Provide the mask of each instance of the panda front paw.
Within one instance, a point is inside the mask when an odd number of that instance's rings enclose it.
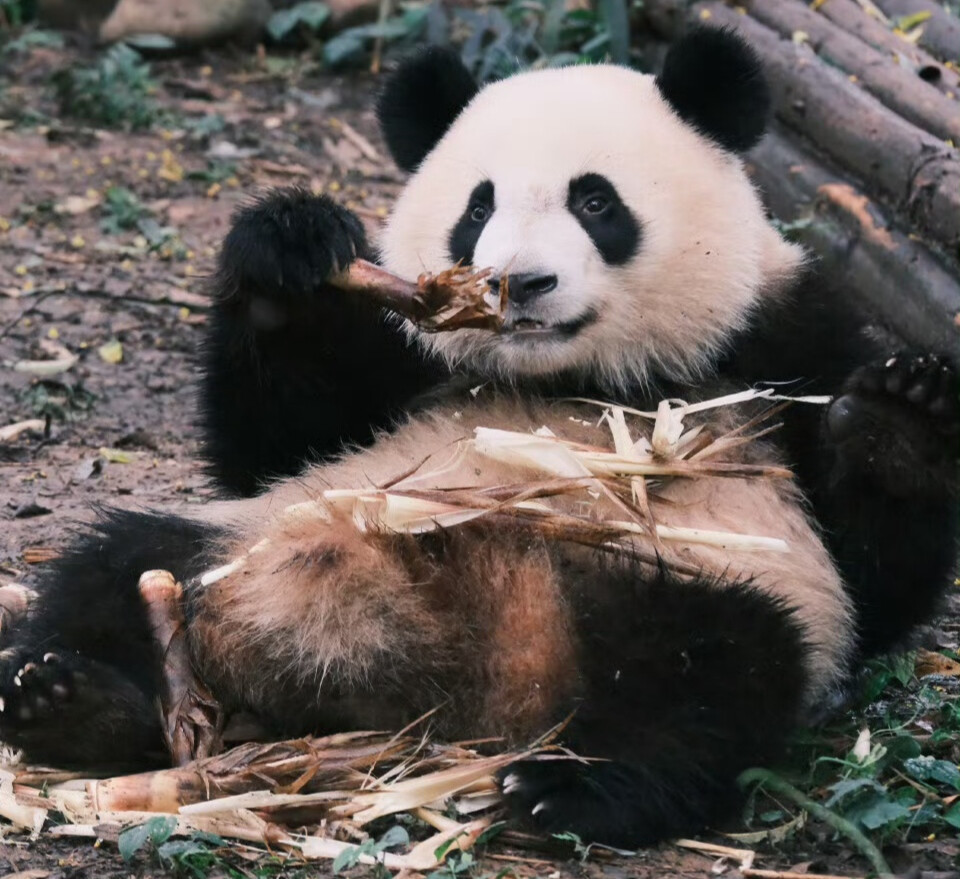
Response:
[[[299,188],[272,191],[239,211],[224,242],[219,261],[218,279],[222,295],[261,299],[270,302],[294,302],[319,291],[333,274],[343,270],[357,257],[366,253],[367,245],[362,223],[353,213],[325,196],[318,196]]]
[[[960,383],[957,371],[944,358],[932,355],[900,354],[883,362],[857,368],[846,382],[843,392],[829,407],[826,416],[826,433],[843,471],[876,479],[887,491],[902,497],[956,490],[960,455]]]

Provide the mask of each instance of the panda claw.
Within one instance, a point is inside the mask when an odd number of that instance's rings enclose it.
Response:
[[[549,807],[547,801],[540,801],[533,807],[531,811],[531,815],[535,816]]]
[[[502,785],[502,791],[505,796],[515,793],[521,786],[521,778],[515,773],[509,773],[504,779]]]
[[[42,659],[43,663],[48,664],[56,664],[60,662],[60,658],[57,654],[52,652],[49,652],[44,655]]]

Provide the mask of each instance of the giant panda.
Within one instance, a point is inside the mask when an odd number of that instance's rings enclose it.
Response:
[[[673,46],[658,77],[608,64],[528,71],[478,89],[454,53],[431,47],[398,66],[376,106],[386,145],[409,178],[374,252],[355,216],[326,197],[295,190],[272,192],[240,210],[221,250],[200,393],[206,456],[227,497],[186,516],[110,510],[43,574],[31,616],[13,633],[0,664],[0,737],[34,761],[68,767],[144,767],[165,761],[155,705],[158,663],[136,587],[141,571],[166,567],[187,584],[203,571],[242,559],[215,582],[187,589],[189,643],[198,672],[227,709],[253,711],[277,736],[403,726],[434,707],[433,734],[455,740],[501,737],[506,746],[522,746],[566,719],[560,741],[586,760],[518,760],[501,775],[503,796],[515,820],[544,831],[574,831],[586,839],[633,846],[700,830],[734,802],[738,772],[777,756],[789,729],[835,699],[862,660],[895,647],[932,613],[956,563],[959,409],[955,368],[933,352],[884,351],[844,309],[845,295],[820,281],[805,254],[772,226],[745,172],[744,153],[761,138],[770,100],[753,50],[730,32],[698,28]],[[437,449],[452,449],[477,426],[555,433],[597,443],[595,399],[649,411],[662,399],[704,400],[764,382],[798,395],[830,395],[828,407],[797,403],[782,414],[783,429],[736,451],[742,461],[788,464],[796,479],[704,478],[670,482],[656,515],[665,523],[787,538],[787,554],[681,543],[665,553],[606,555],[484,519],[419,535],[361,531],[342,517],[283,513],[328,489],[388,484]],[[503,332],[466,329],[431,336],[328,283],[358,255],[409,278],[460,262],[494,268],[494,286],[509,286]],[[515,465],[483,459],[468,447],[435,472],[432,485],[486,487],[528,479]],[[730,423],[729,409],[700,414],[706,428],[722,433]]]

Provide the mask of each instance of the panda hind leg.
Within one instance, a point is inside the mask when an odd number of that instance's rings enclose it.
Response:
[[[179,578],[188,578],[200,570],[213,533],[208,527],[179,517],[111,510],[103,512],[97,523],[78,534],[64,553],[45,568],[35,586],[37,595],[26,618],[17,624],[0,654],[0,740],[24,750],[28,762],[79,768],[138,768],[162,763],[165,758],[156,704],[159,663],[137,585],[143,570],[168,568]]]
[[[546,757],[513,763],[501,773],[502,792],[515,819],[541,832],[574,832],[583,840],[630,848],[697,832],[733,809],[740,799],[735,780],[743,770],[778,755],[786,732],[798,716],[805,681],[803,637],[788,611],[774,599],[747,584],[674,581],[662,571],[653,581],[635,586],[624,572],[607,574],[604,591],[621,597],[591,611],[582,633],[585,687],[583,700],[565,733],[565,744],[590,761]]]

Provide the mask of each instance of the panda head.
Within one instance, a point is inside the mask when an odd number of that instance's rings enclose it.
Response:
[[[421,336],[423,343],[455,364],[513,379],[568,372],[593,378],[612,388],[660,377],[688,382],[704,372],[765,296],[774,296],[799,269],[803,254],[771,228],[739,155],[762,137],[770,98],[755,55],[740,39],[725,30],[696,29],[673,47],[658,78],[613,65],[576,66],[521,73],[479,90],[454,53],[431,48],[402,64],[385,87],[377,109],[387,144],[398,164],[412,173],[385,228],[380,246],[384,266],[405,277],[439,271],[457,262],[492,268],[509,295],[504,332],[469,330]]]

